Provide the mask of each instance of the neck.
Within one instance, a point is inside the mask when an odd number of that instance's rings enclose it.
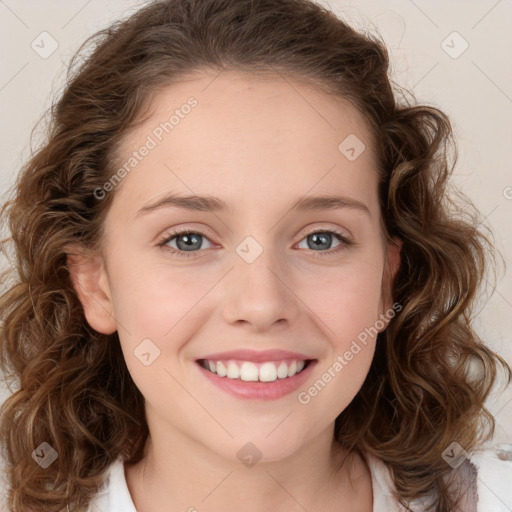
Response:
[[[229,460],[178,431],[170,433],[152,429],[153,437],[148,439],[143,460],[125,468],[127,484],[138,512],[207,510],[211,512],[225,511],[228,503],[231,510],[243,510],[247,512],[288,512],[292,510],[318,510],[320,506],[324,512],[346,510],[371,510],[371,482],[369,472],[362,458],[355,454],[348,455],[333,438],[333,427],[306,443],[298,450],[286,458],[266,461],[264,457],[253,465],[244,464],[235,457]]]

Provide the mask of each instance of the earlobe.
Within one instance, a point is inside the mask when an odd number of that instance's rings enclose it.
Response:
[[[104,334],[112,334],[117,330],[117,326],[113,313],[113,305],[108,284],[108,277],[101,256],[97,255],[85,255],[75,248],[70,248],[66,249],[67,255],[67,265],[73,287],[82,305],[87,322],[93,329]]]

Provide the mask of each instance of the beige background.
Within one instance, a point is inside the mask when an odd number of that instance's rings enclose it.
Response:
[[[441,108],[450,115],[459,141],[459,157],[454,180],[475,203],[494,230],[497,244],[507,262],[507,271],[500,276],[496,292],[490,299],[483,300],[477,326],[482,337],[512,365],[512,271],[511,267],[512,241],[510,222],[512,215],[512,178],[510,148],[512,141],[512,68],[510,64],[512,0],[451,1],[403,0],[380,2],[373,0],[346,2],[333,0],[321,2],[363,30],[378,28],[391,49],[395,81],[413,90],[418,100]],[[1,50],[0,89],[1,118],[0,125],[1,154],[0,185],[2,192],[13,181],[20,166],[30,153],[30,131],[64,83],[66,63],[85,38],[112,21],[133,11],[145,2],[85,0],[0,0],[0,46]],[[497,416],[496,442],[512,442],[512,389],[490,399],[489,408]],[[52,51],[52,44],[58,46],[49,57],[43,53]],[[39,54],[31,47],[32,42],[38,48]],[[7,395],[5,390],[0,395],[0,401]]]

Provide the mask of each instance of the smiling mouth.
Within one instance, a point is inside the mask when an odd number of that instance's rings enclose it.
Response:
[[[290,358],[290,359],[257,363],[250,361],[228,360],[220,361],[201,359],[196,362],[204,369],[221,377],[234,380],[250,382],[274,382],[277,380],[283,380],[294,376],[302,372],[314,360],[302,360]]]

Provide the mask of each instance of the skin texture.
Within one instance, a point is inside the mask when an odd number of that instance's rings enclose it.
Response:
[[[297,395],[318,380],[363,330],[372,326],[391,307],[390,282],[399,265],[399,248],[383,241],[378,200],[378,184],[372,145],[363,116],[346,101],[333,99],[310,85],[275,74],[266,77],[227,72],[196,74],[157,92],[148,118],[129,133],[118,154],[121,164],[143,145],[155,128],[193,95],[199,103],[155,146],[119,184],[106,220],[103,252],[94,258],[73,260],[78,289],[88,323],[99,332],[110,333],[118,330],[124,356],[133,379],[145,398],[150,435],[145,458],[137,465],[125,467],[128,485],[138,511],[187,510],[192,507],[202,511],[235,510],[258,511],[333,510],[370,511],[373,503],[369,469],[360,457],[334,475],[333,465],[343,454],[332,440],[335,419],[356,395],[366,376],[373,356],[376,338],[369,338],[366,346],[307,405],[299,403]],[[240,400],[218,389],[205,380],[195,360],[215,352],[246,348],[255,350],[280,349],[296,351],[319,360],[310,378],[299,390],[274,401]],[[189,211],[172,207],[137,216],[139,209],[169,193],[217,196],[230,204],[233,211]],[[299,197],[326,194],[342,195],[366,204],[368,211],[346,207],[334,210],[294,212],[289,209]],[[178,227],[204,234],[201,247],[187,257],[173,256],[164,250],[177,251],[177,238],[160,248],[157,244]],[[308,233],[335,228],[354,243],[333,254],[343,244],[333,234],[331,245],[315,248]],[[337,147],[349,134],[355,134],[367,147],[355,161],[348,160]],[[149,338],[161,354],[147,367],[133,353],[142,340]],[[235,250],[250,235],[263,250],[256,260],[248,264]],[[261,451],[261,458],[253,467],[245,467],[236,454],[249,441]]]

